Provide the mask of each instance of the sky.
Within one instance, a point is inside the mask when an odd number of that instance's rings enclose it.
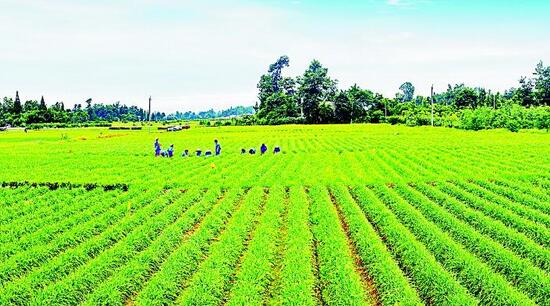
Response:
[[[158,0],[109,1],[105,0],[0,0],[0,97],[13,96],[19,91],[21,100],[38,99],[43,95],[48,105],[62,100],[68,107],[91,98],[97,103],[122,103],[146,108],[149,95],[153,100],[153,111],[172,112],[176,111],[222,109],[238,105],[253,105],[256,101],[258,79],[279,56],[288,55],[291,65],[282,72],[287,76],[300,76],[313,59],[319,59],[342,89],[355,84],[393,98],[402,82],[411,81],[419,95],[428,95],[432,83],[436,92],[446,90],[447,84],[463,83],[500,91],[516,86],[520,76],[530,76],[540,59],[550,65],[550,1],[442,0],[347,0],[335,1],[313,0],[234,0],[230,1]]]

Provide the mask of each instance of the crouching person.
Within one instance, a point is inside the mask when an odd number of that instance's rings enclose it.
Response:
[[[171,144],[167,151],[167,156],[171,158],[172,156],[173,158],[174,150],[174,146],[175,145]]]

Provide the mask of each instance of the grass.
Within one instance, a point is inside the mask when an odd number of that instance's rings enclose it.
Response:
[[[512,132],[497,130],[475,132],[441,128],[376,125],[344,125],[205,128],[194,124],[191,129],[179,132],[110,130],[103,128],[0,132],[0,209],[0,305],[173,305],[396,305],[550,304],[550,240],[550,134],[538,131]],[[223,145],[221,157],[179,157],[183,149],[213,150],[215,138]],[[163,145],[175,144],[175,158],[154,158],[153,142],[158,137]],[[83,184],[126,184],[129,190],[84,189]],[[240,148],[259,148],[263,142],[271,149],[267,155],[240,155]],[[71,183],[54,190],[33,183]],[[271,154],[272,147],[281,146],[282,154]],[[15,188],[13,182],[28,182]]]

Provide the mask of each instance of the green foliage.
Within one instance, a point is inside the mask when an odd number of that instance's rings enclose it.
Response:
[[[258,121],[245,120],[242,125],[294,123],[300,112],[306,123],[348,123],[361,122],[403,124],[410,126],[430,125],[432,120],[431,107],[431,99],[414,95],[415,87],[408,81],[401,85],[395,99],[387,99],[366,89],[362,89],[355,85],[346,90],[338,90],[336,86],[337,82],[328,77],[328,69],[323,67],[317,59],[313,61],[303,75],[295,81],[291,78],[281,76],[281,70],[288,65],[288,57],[284,56],[270,66],[269,73],[260,77],[258,98],[260,102],[257,115]],[[434,126],[456,127],[471,130],[505,128],[515,132],[529,128],[548,129],[547,108],[539,106],[550,106],[550,67],[546,67],[540,62],[535,69],[536,79],[521,78],[517,89],[513,88],[503,94],[482,88],[472,88],[463,84],[449,85],[446,92],[434,94]],[[296,82],[299,87],[295,93]]]
[[[331,79],[328,75],[328,69],[322,66],[320,62],[314,59],[304,73],[298,80],[298,93],[303,114],[307,123],[325,123],[331,121],[324,121],[324,119],[330,119],[332,118],[329,104],[333,103],[336,92],[336,87],[337,81]]]
[[[534,91],[534,96],[538,104],[539,105],[543,105],[550,106],[550,66],[545,67],[542,61],[537,64],[534,75],[536,76],[535,80]]]
[[[401,102],[410,102],[412,101],[414,97],[415,87],[410,82],[406,82],[401,85],[400,85],[399,89],[401,92],[396,95],[397,100]]]

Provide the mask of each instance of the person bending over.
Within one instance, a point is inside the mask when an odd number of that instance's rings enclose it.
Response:
[[[221,154],[221,146],[218,141],[217,139],[214,140],[215,144],[215,155],[217,156]]]
[[[173,157],[174,150],[174,146],[175,145],[171,144],[167,151],[168,157],[171,157],[169,158]]]

